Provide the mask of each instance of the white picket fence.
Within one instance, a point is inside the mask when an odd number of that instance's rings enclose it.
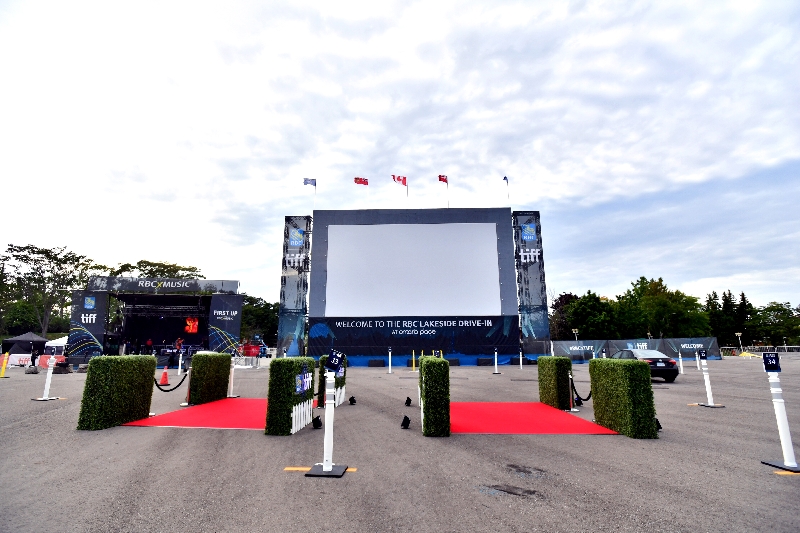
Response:
[[[311,423],[312,417],[313,400],[308,400],[294,406],[292,410],[292,423],[291,434],[295,433],[310,423]]]

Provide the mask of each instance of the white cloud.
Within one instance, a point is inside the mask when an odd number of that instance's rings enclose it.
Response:
[[[535,3],[251,3],[139,3],[129,6],[105,3],[19,3],[8,4],[0,14],[0,118],[0,174],[5,198],[25,198],[36,192],[35,211],[31,202],[6,202],[5,217],[26,223],[3,226],[0,235],[6,242],[63,245],[109,263],[149,258],[197,265],[211,278],[241,275],[244,289],[275,301],[278,296],[281,217],[318,208],[443,207],[448,197],[434,176],[450,175],[449,204],[457,207],[508,205],[502,175],[510,176],[511,205],[516,208],[545,208],[566,203],[595,206],[661,192],[690,191],[709,180],[725,180],[737,189],[760,170],[800,158],[800,103],[795,72],[800,56],[798,8],[789,4]],[[388,179],[393,172],[408,175],[410,197]],[[318,178],[317,196],[301,185],[303,176]],[[723,279],[698,267],[688,279]],[[369,189],[351,184],[355,175],[371,178]],[[655,272],[667,267],[658,256],[645,263]],[[761,272],[759,265],[742,265],[742,276]]]

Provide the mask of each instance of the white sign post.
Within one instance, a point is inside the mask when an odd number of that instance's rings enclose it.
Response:
[[[707,354],[706,350],[702,349],[697,352],[698,356],[698,360],[702,365],[702,369],[704,380],[707,396],[707,403],[688,404],[690,405],[694,405],[713,408],[719,408],[724,407],[724,405],[716,404],[714,402],[710,382],[710,380],[707,362]]]
[[[231,364],[229,382],[229,392],[227,396],[229,398],[238,398],[239,395],[233,395],[233,385],[234,375],[235,361],[233,356],[231,359]]]
[[[782,397],[782,391],[779,378],[780,368],[779,356],[777,352],[764,352],[762,356],[765,371],[768,375],[773,404],[776,417],[783,455],[783,461],[762,461],[763,464],[798,473],[800,473],[800,469],[796,460],[792,443],[784,401]]]
[[[337,465],[332,462],[334,416],[336,399],[335,396],[335,377],[342,363],[341,354],[332,350],[326,362],[325,367],[326,390],[325,403],[324,441],[323,448],[323,462],[315,464],[305,475],[309,477],[342,477],[347,469],[347,465]]]
[[[501,374],[498,370],[498,359],[497,348],[495,348],[494,351],[494,370],[493,374]]]
[[[48,368],[43,395],[43,396],[39,398],[34,398],[31,400],[40,401],[57,400],[62,398],[56,397],[49,397],[49,393],[52,377],[53,371],[55,364],[56,359],[55,356],[50,356],[48,363]]]
[[[392,368],[392,350],[390,346],[388,349],[388,355],[389,367],[388,374],[392,374],[393,373]]]

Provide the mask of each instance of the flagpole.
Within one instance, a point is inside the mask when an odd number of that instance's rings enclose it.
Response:
[[[448,181],[446,181],[446,185],[447,193],[446,192],[447,198],[447,206],[449,210],[449,178],[448,176]]]
[[[312,214],[315,209],[316,191],[316,184],[315,182],[314,189],[314,205],[312,210]]]

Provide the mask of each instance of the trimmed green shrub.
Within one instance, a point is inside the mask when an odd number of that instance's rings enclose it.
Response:
[[[189,403],[195,405],[206,403],[227,398],[232,358],[230,354],[211,352],[198,352],[192,357],[190,382]]]
[[[435,437],[450,437],[450,389],[449,364],[447,360],[431,356],[425,356],[420,359],[420,374],[419,381],[422,409],[422,431],[424,436]]]
[[[274,359],[270,365],[270,373],[268,389],[268,401],[265,430],[265,434],[272,435],[286,436],[292,434],[292,411],[295,405],[308,401],[313,401],[314,393],[314,359],[310,357],[288,357]],[[312,375],[310,387],[304,392],[300,394],[296,394],[296,377],[302,373],[304,367]]]
[[[598,424],[632,438],[653,439],[658,438],[655,416],[656,416],[649,364],[645,361],[631,360],[593,359],[588,362],[595,419]]]
[[[326,390],[325,373],[325,366],[327,359],[327,355],[324,355],[319,358],[318,364],[319,368],[317,381],[318,385],[317,396],[317,403],[318,407],[324,407],[325,405]],[[335,377],[335,389],[340,389],[345,387],[347,370],[347,359],[346,355],[342,354],[342,366],[344,372],[342,377]]]
[[[569,375],[572,365],[570,358],[566,357],[540,356],[538,359],[538,376],[540,401],[545,404],[560,410],[566,410],[570,409],[570,398],[571,392],[570,388]]]
[[[137,420],[145,419],[149,416],[156,366],[156,358],[152,356],[98,356],[90,359],[81,405],[77,430],[101,430]]]

